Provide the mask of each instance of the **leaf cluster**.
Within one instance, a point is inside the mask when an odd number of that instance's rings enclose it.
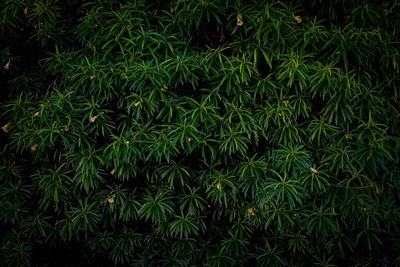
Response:
[[[88,1],[24,0],[2,0],[0,4],[0,59],[1,114],[0,169],[0,266],[265,266],[394,266],[400,264],[400,179],[399,155],[400,147],[399,84],[400,66],[399,25],[400,5],[398,1],[321,1],[317,0],[297,1],[213,0],[127,1],[105,0]]]

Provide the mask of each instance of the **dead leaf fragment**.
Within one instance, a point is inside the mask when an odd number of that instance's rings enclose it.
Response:
[[[300,24],[302,21],[302,17],[300,16],[295,16],[295,19],[298,24]]]
[[[114,176],[116,172],[116,169],[115,168],[109,173]]]
[[[38,145],[37,144],[33,144],[31,147],[31,151],[33,152],[37,151],[38,147]]]
[[[90,122],[93,123],[96,121],[98,116],[96,115],[91,117],[90,118]]]
[[[1,127],[1,128],[3,132],[8,133],[9,131],[9,123],[6,124]]]
[[[34,113],[34,117],[38,117],[40,114],[39,110],[38,112],[36,112]]]
[[[254,216],[255,214],[255,209],[252,207],[251,207],[247,209],[247,214],[250,216]]]
[[[109,195],[111,196],[108,196],[107,200],[109,204],[113,204],[115,202],[115,198],[114,200],[115,196],[113,195]]]
[[[216,185],[216,187],[219,191],[220,190],[222,189],[222,185],[219,181]]]
[[[10,60],[4,65],[4,69],[6,70],[10,70],[11,66],[11,64]]]
[[[243,26],[244,22],[243,21],[242,16],[240,13],[237,17],[237,26],[239,27]]]

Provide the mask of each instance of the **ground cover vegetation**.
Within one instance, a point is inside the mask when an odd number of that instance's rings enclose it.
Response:
[[[122,1],[0,0],[0,88],[1,92],[0,193],[0,266],[395,266],[400,264],[400,138],[400,88],[399,1],[314,0],[300,1],[216,0]]]

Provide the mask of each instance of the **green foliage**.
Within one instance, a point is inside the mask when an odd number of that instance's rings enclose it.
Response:
[[[400,90],[399,1],[288,1],[222,0],[116,1],[1,0],[0,5],[0,103],[1,138],[0,143],[0,266],[346,266],[398,266],[400,262],[400,160]]]

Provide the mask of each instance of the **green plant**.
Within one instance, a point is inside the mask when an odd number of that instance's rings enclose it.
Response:
[[[106,0],[81,1],[33,0],[1,0],[0,5],[0,128],[0,266],[370,266],[396,266],[400,264],[399,166],[400,136],[399,98],[400,54],[399,30],[400,4],[397,0],[376,2],[367,0],[303,1],[208,0],[128,1]]]

